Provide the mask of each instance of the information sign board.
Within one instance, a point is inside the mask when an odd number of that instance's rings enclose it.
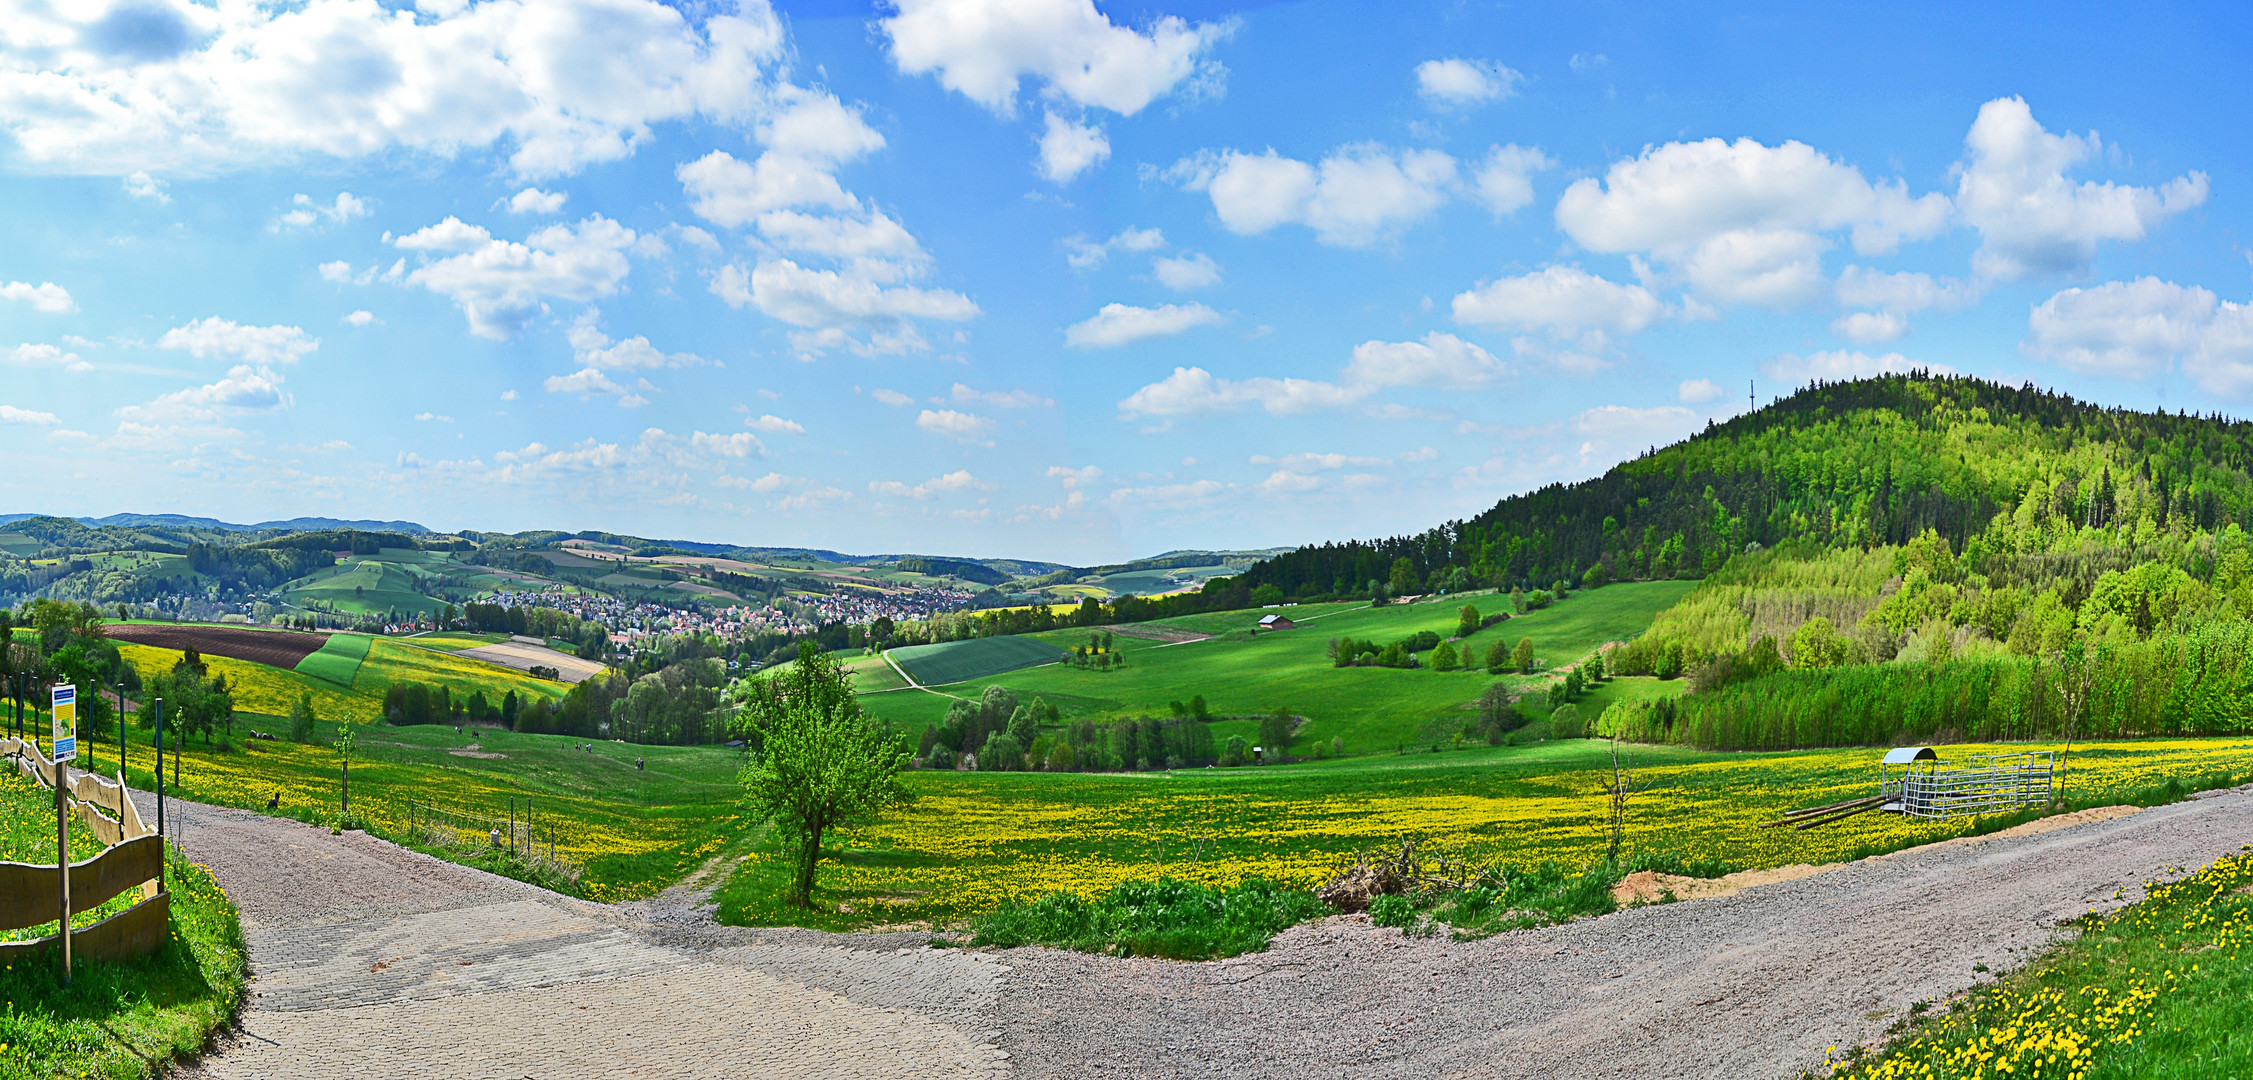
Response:
[[[75,686],[70,684],[53,686],[51,693],[51,712],[53,723],[52,760],[58,762],[73,760],[75,756],[76,719]]]

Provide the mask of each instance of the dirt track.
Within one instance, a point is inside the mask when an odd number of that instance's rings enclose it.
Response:
[[[1791,1077],[1820,1062],[1825,1047],[1875,1038],[1916,1001],[1945,997],[2049,944],[2064,919],[2139,898],[2141,883],[2176,867],[2194,869],[2253,840],[2253,785],[2171,806],[2045,832],[1941,844],[1720,897],[1633,909],[1609,917],[1471,942],[1408,938],[1349,916],[1289,930],[1265,953],[1209,964],[1126,961],[1032,948],[995,953],[924,947],[925,935],[843,935],[712,927],[688,907],[586,905],[379,843],[242,812],[173,804],[189,856],[209,865],[243,909],[257,981],[245,1032],[190,1075],[339,1077],[580,1075],[853,1077],[1009,1074],[1048,1077]]]
[[[2168,807],[2033,835],[1947,844],[1854,863],[1820,875],[1747,889],[1735,896],[1632,909],[1609,917],[1473,942],[1410,938],[1345,916],[1287,931],[1263,954],[1199,965],[1111,960],[1039,949],[1005,954],[1016,971],[1003,986],[1000,1041],[1024,1076],[1437,1077],[1793,1077],[1820,1063],[1826,1047],[1875,1039],[1916,1001],[1943,998],[1984,977],[1975,968],[2009,969],[2052,941],[2061,921],[2139,898],[2141,883],[2173,867],[2196,868],[2253,840],[2253,786]]]

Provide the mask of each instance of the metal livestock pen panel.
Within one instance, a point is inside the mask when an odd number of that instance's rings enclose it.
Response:
[[[2003,812],[2030,805],[2046,805],[2053,797],[2053,751],[1967,757],[1960,767],[1940,768],[1938,762],[1920,762],[1899,779],[1899,811],[1908,816],[1929,820]]]

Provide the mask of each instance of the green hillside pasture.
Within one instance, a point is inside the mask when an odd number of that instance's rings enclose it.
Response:
[[[1133,594],[1146,595],[1174,591],[1182,586],[1169,583],[1169,579],[1177,577],[1192,582],[1196,582],[1230,573],[1226,566],[1211,566],[1157,570],[1135,570],[1106,575],[1099,579],[1098,584],[1113,595]]]
[[[407,613],[430,614],[441,611],[445,603],[418,592],[424,562],[406,563],[388,553],[375,556],[356,556],[343,563],[317,571],[288,585],[283,599],[301,606],[310,600],[350,613],[387,613],[394,610]],[[422,556],[431,553],[415,552],[407,554]]]
[[[982,638],[898,648],[890,651],[892,659],[921,684],[934,686],[987,677],[1057,660],[1064,654],[1064,650],[1031,636]]]
[[[1262,611],[1211,613],[1148,624],[1225,635],[1214,639],[1173,645],[1120,635],[1113,640],[1127,667],[1105,671],[1057,665],[1010,672],[945,687],[947,694],[975,698],[989,685],[1004,685],[1025,699],[1041,696],[1070,719],[1169,714],[1169,703],[1203,695],[1212,714],[1249,717],[1285,708],[1308,719],[1297,735],[1300,746],[1337,739],[1346,754],[1388,753],[1426,740],[1426,730],[1452,733],[1471,717],[1470,706],[1493,679],[1482,670],[1442,672],[1427,669],[1335,668],[1327,656],[1327,639],[1341,635],[1390,643],[1425,629],[1444,636],[1455,631],[1460,603],[1437,602],[1402,605],[1306,605],[1285,610],[1303,623],[1297,629],[1243,637]],[[1687,581],[1614,585],[1577,594],[1562,603],[1491,628],[1468,643],[1478,650],[1492,634],[1533,638],[1538,655],[1568,663],[1608,641],[1632,637],[1691,586]],[[949,702],[930,694],[886,694],[863,698],[864,707],[912,732],[939,722]],[[1066,649],[1086,643],[1092,630],[1079,628],[1028,635]],[[1545,686],[1547,678],[1502,677],[1511,686]]]
[[[1527,636],[1534,640],[1537,661],[1543,668],[1574,663],[1607,642],[1630,640],[1650,627],[1659,613],[1675,606],[1699,584],[1687,579],[1619,584],[1573,592],[1565,600],[1544,609],[1497,623],[1458,643],[1458,649],[1471,648],[1465,657],[1483,661],[1483,653],[1497,638],[1513,644]],[[1466,599],[1488,615],[1508,608],[1507,593]],[[1461,603],[1446,604],[1451,614],[1459,611]],[[1440,633],[1452,634],[1452,623]]]
[[[368,654],[373,639],[369,635],[349,633],[331,633],[321,649],[301,659],[294,669],[297,673],[321,679],[345,687],[352,686],[358,670]]]
[[[17,557],[25,557],[34,555],[45,547],[43,543],[31,537],[18,533],[0,533],[0,552]]]
[[[648,746],[476,728],[457,733],[450,725],[364,727],[355,733],[351,780],[353,813],[380,834],[407,840],[410,799],[460,813],[507,819],[513,798],[517,816],[535,815],[544,842],[552,825],[559,859],[583,869],[582,890],[589,898],[608,901],[650,896],[703,864],[744,829],[738,815],[740,751],[725,748]],[[336,725],[323,721],[311,743],[249,741],[224,752],[192,740],[184,750],[176,794],[184,798],[259,811],[278,793],[281,815],[323,823],[339,823]],[[132,731],[128,781],[148,791],[153,753],[147,732]],[[427,847],[432,853],[486,865],[459,852]],[[269,728],[265,718],[251,718],[250,727]]]
[[[355,693],[372,699],[379,707],[384,695],[394,682],[414,682],[447,686],[456,698],[481,691],[496,706],[508,692],[514,690],[522,701],[538,697],[559,699],[569,692],[569,684],[538,678],[497,664],[422,647],[398,639],[374,638],[366,661],[359,668],[353,683]]]
[[[1119,882],[1171,875],[1220,887],[1255,876],[1302,889],[1323,881],[1351,854],[1417,833],[1479,862],[1532,867],[1551,860],[1572,871],[1603,859],[1607,847],[1605,786],[1611,779],[1608,741],[1578,740],[1267,768],[1205,769],[1134,775],[914,772],[907,777],[919,800],[825,847],[816,915],[809,920],[779,907],[786,857],[762,850],[720,893],[720,919],[730,922],[806,921],[836,929],[873,923],[953,923],[1054,889],[1092,898]],[[1874,813],[1808,832],[1759,828],[1785,809],[1866,794],[1874,782],[1877,748],[1734,755],[1634,745],[1627,748],[1638,787],[1628,806],[1622,856],[1715,869],[1750,869],[1845,860],[2015,824],[2016,816],[1925,823]],[[2073,807],[2165,800],[2170,777],[2191,788],[2241,780],[2253,769],[2253,740],[2237,739],[2076,746],[2070,793]],[[1949,747],[1944,756],[2022,750],[2025,746]]]
[[[894,668],[881,656],[866,656],[849,659],[842,666],[852,678],[852,686],[857,693],[871,693],[905,689],[908,685]]]

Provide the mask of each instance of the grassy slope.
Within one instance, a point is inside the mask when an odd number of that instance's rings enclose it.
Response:
[[[1003,636],[906,647],[891,650],[893,660],[924,685],[937,686],[992,676],[1059,659],[1063,653],[1053,644],[1032,636]]]
[[[567,684],[534,678],[511,669],[412,645],[400,640],[372,639],[366,657],[358,666],[349,689],[300,670],[284,670],[231,658],[211,656],[204,659],[212,673],[226,675],[239,713],[286,716],[301,694],[311,693],[317,713],[325,719],[380,720],[384,695],[393,682],[408,681],[447,685],[457,696],[482,691],[495,703],[512,689],[522,698],[533,696],[559,698],[569,691]],[[120,653],[146,678],[169,669],[183,655],[176,650],[119,642]]]
[[[717,747],[656,747],[479,729],[432,725],[413,727],[370,726],[357,730],[351,778],[354,811],[387,828],[404,821],[406,800],[429,802],[454,811],[505,817],[514,797],[520,816],[528,806],[546,822],[558,824],[557,855],[586,869],[587,894],[594,899],[623,899],[650,894],[693,869],[739,831],[735,811],[740,753]],[[304,820],[333,821],[339,812],[335,724],[322,723],[313,744],[257,741],[224,752],[192,741],[180,764],[178,794],[194,800],[261,810],[279,792],[284,813]],[[147,790],[153,756],[146,732],[134,730],[128,777]],[[472,743],[501,759],[456,755]]]
[[[61,988],[54,964],[38,962],[0,970],[0,1080],[53,1076],[141,1077],[167,1061],[199,1050],[209,1033],[233,1016],[245,988],[243,943],[236,912],[207,874],[168,848],[172,936],[156,955],[131,963],[79,964],[70,989]],[[0,774],[0,860],[53,863],[55,854],[51,793],[10,770]],[[72,816],[73,861],[85,859],[101,847]],[[79,928],[132,902],[122,898],[72,919]],[[29,938],[53,932],[53,923],[10,937]]]
[[[1309,605],[1289,610],[1302,624],[1295,630],[1245,637],[1263,611],[1209,613],[1152,624],[1221,635],[1213,640],[1168,646],[1145,639],[1115,636],[1114,644],[1127,661],[1126,669],[1101,672],[1060,665],[1024,670],[946,687],[947,693],[974,698],[988,685],[1004,685],[1027,700],[1039,695],[1069,718],[1167,714],[1169,702],[1202,694],[1215,714],[1248,716],[1286,708],[1309,718],[1298,734],[1301,741],[1340,739],[1347,754],[1387,752],[1417,740],[1427,724],[1470,715],[1463,711],[1492,679],[1482,671],[1438,672],[1425,669],[1333,668],[1324,651],[1334,635],[1393,641],[1422,630],[1452,635],[1462,601],[1488,606],[1507,603],[1504,597],[1482,596],[1460,601],[1369,608],[1365,605]],[[1578,658],[1604,642],[1632,637],[1692,586],[1689,581],[1616,585],[1575,595],[1564,603],[1489,628],[1466,642],[1478,650],[1490,639],[1531,637],[1545,662],[1564,663]],[[863,698],[868,710],[916,731],[943,718],[947,700],[933,695],[896,693]],[[1091,630],[1071,629],[1032,635],[1066,648],[1086,643]]]
[[[372,640],[368,635],[345,633],[332,633],[321,649],[305,657],[291,670],[345,687],[351,686],[361,665],[371,649]]]

